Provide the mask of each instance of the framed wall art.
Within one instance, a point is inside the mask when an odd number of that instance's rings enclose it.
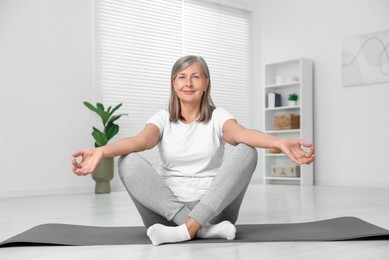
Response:
[[[378,83],[389,82],[389,30],[383,31],[357,36],[345,39],[342,42],[342,74],[343,86],[347,86],[366,85]]]

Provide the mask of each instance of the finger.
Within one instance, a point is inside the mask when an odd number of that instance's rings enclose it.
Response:
[[[80,150],[78,151],[73,153],[72,156],[76,158],[80,156],[84,156],[85,152],[85,150]]]
[[[308,158],[312,157],[314,154],[314,150],[312,146],[309,151],[310,152],[306,154],[305,157]]]
[[[83,169],[82,168],[78,168],[77,170],[76,168],[76,174],[79,176],[86,176],[88,173]]]
[[[310,158],[306,158],[303,160],[303,164],[307,164],[307,165],[311,164],[314,160],[314,156],[313,154]]]
[[[311,147],[313,146],[313,144],[305,141],[306,140],[299,139],[299,145],[301,146],[308,147],[306,148]]]
[[[296,164],[301,164],[301,156],[300,158],[294,154],[289,154],[288,157]]]
[[[85,176],[86,175],[91,174],[93,172],[94,168],[95,167],[91,167],[88,163],[87,165],[83,164],[82,165],[82,166],[78,168],[77,172]]]
[[[72,156],[71,160],[73,165],[77,167],[80,165],[77,161],[76,157]]]
[[[308,153],[304,152],[302,153],[304,154],[299,155],[295,155],[295,154],[288,157],[293,161],[293,162],[299,165],[306,164],[310,163],[313,159],[313,157],[311,156],[307,157],[306,154]]]
[[[85,173],[84,170],[83,170],[80,168],[75,168],[74,166],[73,171],[77,176],[85,176],[89,173]]]
[[[300,157],[305,157],[307,153],[307,151],[301,148],[297,150],[299,158]]]
[[[293,151],[294,154],[297,159],[304,158],[306,156],[307,152],[300,147],[296,147]]]
[[[301,159],[305,157],[305,151],[297,147],[295,147],[288,151],[288,156],[294,163],[299,164],[301,163]]]

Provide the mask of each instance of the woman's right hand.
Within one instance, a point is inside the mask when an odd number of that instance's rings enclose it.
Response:
[[[81,150],[76,152],[72,154],[72,166],[73,164],[72,170],[76,175],[81,176],[85,176],[93,172],[96,167],[100,161],[103,157],[103,153],[100,149],[96,148],[97,149]],[[79,163],[77,160],[78,157],[81,157],[81,161]]]

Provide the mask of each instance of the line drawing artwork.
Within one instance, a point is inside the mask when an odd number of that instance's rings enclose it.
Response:
[[[342,72],[343,86],[348,86],[365,85],[378,83],[389,82],[389,30],[362,35],[345,39],[342,42]]]

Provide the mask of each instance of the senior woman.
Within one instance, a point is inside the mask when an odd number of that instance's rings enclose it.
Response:
[[[248,129],[238,123],[230,113],[221,107],[216,107],[211,98],[211,81],[208,66],[203,58],[196,56],[186,56],[177,60],[172,69],[171,76],[171,92],[168,110],[161,109],[149,119],[142,130],[135,136],[125,138],[114,143],[94,149],[77,151],[72,156],[73,172],[81,176],[91,173],[102,158],[119,156],[119,172],[121,179],[138,210],[147,229],[147,234],[154,245],[179,242],[196,238],[211,238],[234,239],[236,231],[235,226],[243,198],[257,163],[257,153],[255,148],[280,148],[295,164],[310,164],[314,158],[313,145],[301,139],[287,139],[275,137],[253,129]],[[140,156],[138,152],[154,148],[157,145],[159,149],[161,161],[159,166],[151,165],[147,160]],[[224,159],[224,147],[226,142],[236,147]],[[82,157],[81,162],[77,162],[77,157]],[[308,153],[302,147],[308,148]]]

